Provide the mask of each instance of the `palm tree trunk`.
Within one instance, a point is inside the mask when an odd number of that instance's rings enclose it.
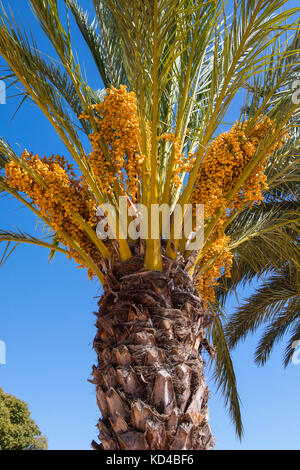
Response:
[[[93,447],[104,450],[198,450],[214,448],[214,441],[208,422],[207,400],[209,395],[203,371],[204,363],[200,353],[203,347],[210,348],[204,337],[204,327],[208,325],[211,319],[199,297],[191,279],[183,269],[182,262],[171,263],[165,259],[163,272],[145,272],[143,268],[143,256],[135,256],[126,263],[116,264],[109,276],[99,306],[96,325],[98,330],[94,342],[94,348],[98,357],[98,366],[93,368],[93,377],[97,392],[97,401],[102,417],[98,422],[100,446],[93,441]]]

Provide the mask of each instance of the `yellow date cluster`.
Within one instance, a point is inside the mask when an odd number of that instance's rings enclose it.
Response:
[[[259,164],[254,166],[253,170],[249,172],[243,184],[232,197],[232,192],[237,184],[241,179],[247,166],[254,157],[260,145],[267,141],[266,136],[271,139],[273,132],[273,123],[268,117],[260,119],[258,123],[247,132],[247,122],[242,125],[237,123],[227,132],[220,134],[208,147],[199,171],[191,203],[199,203],[204,204],[205,218],[208,224],[219,215],[217,222],[213,231],[209,234],[207,242],[209,247],[202,257],[198,269],[209,264],[199,278],[198,287],[203,297],[210,300],[214,300],[214,288],[220,275],[224,274],[229,277],[232,263],[232,255],[228,248],[230,237],[226,236],[223,229],[224,222],[235,212],[246,206],[251,206],[255,203],[260,203],[263,199],[263,190],[267,188],[266,177],[264,173],[267,158],[278,148],[282,147],[283,137],[263,149],[264,155]],[[208,263],[210,259],[214,259],[213,263]]]
[[[70,246],[60,232],[64,232],[75,240],[98,265],[102,259],[99,252],[82,229],[72,214],[72,211],[80,215],[91,228],[95,229],[96,223],[96,204],[94,198],[90,194],[87,186],[82,179],[78,179],[74,173],[72,165],[68,164],[64,158],[60,156],[45,157],[41,159],[36,155],[24,151],[21,157],[21,166],[18,162],[10,161],[6,166],[6,181],[9,186],[26,194],[34,205],[37,206],[42,216],[50,220],[51,225],[57,233],[58,241],[68,248],[70,258],[73,257],[80,267],[84,267],[78,251]],[[90,278],[93,272],[88,272]]]
[[[133,92],[127,92],[126,87],[121,85],[118,90],[112,86],[106,90],[104,101],[92,106],[93,115],[92,117],[97,126],[95,131],[90,135],[90,139],[93,150],[89,156],[91,166],[96,177],[105,194],[112,196],[113,192],[113,182],[116,177],[121,185],[121,187],[135,203],[140,189],[140,184],[142,165],[144,157],[141,153],[141,139],[137,107],[136,97]],[[81,118],[91,120],[91,115],[82,115]],[[103,143],[108,152],[106,156],[103,152]]]

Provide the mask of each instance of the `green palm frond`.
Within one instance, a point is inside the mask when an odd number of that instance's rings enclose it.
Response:
[[[109,78],[107,72],[104,60],[103,46],[100,34],[97,31],[97,24],[94,19],[91,23],[89,20],[88,13],[83,10],[78,4],[75,0],[65,0],[67,7],[69,7],[76,21],[78,27],[84,39],[90,50],[103,82],[105,87],[109,87],[111,83]]]
[[[215,355],[213,360],[214,374],[214,378],[218,390],[220,390],[224,398],[226,407],[228,407],[229,413],[236,430],[237,435],[241,439],[243,432],[243,428],[240,407],[240,400],[237,389],[236,378],[232,361],[225,334],[223,328],[223,319],[217,306],[212,305],[211,308],[216,311],[217,315],[215,317],[212,325],[209,329],[209,334],[215,350]]]
[[[72,153],[83,150],[80,141],[69,114],[66,109],[61,95],[56,92],[51,83],[46,80],[44,62],[39,56],[36,45],[29,40],[25,33],[22,34],[17,26],[12,26],[7,17],[5,22],[3,16],[0,19],[0,52],[13,72],[20,82],[25,90],[44,113],[65,143],[70,142],[75,146],[74,150],[69,143],[67,147],[72,148]],[[56,70],[57,75],[56,80],[59,76]]]
[[[287,244],[298,237],[300,232],[300,220],[299,205],[297,201],[282,201],[278,202],[265,202],[243,212],[237,217],[233,221],[228,227],[226,232],[231,238],[234,249],[252,238],[258,237],[262,237],[266,234],[278,234],[281,240],[280,234],[283,229],[284,235],[291,234],[287,238]]]
[[[253,333],[261,325],[267,322],[271,322],[269,327],[260,343],[259,349],[257,351],[257,359],[263,363],[270,352],[276,338],[279,339],[291,321],[293,321],[299,315],[300,273],[299,267],[292,265],[287,265],[269,277],[244,304],[240,306],[232,316],[226,326],[226,334],[230,347],[234,347],[238,341],[245,338],[248,333]]]
[[[0,261],[0,266],[4,264],[4,263],[13,252],[18,245],[22,243],[33,245],[49,249],[50,251],[50,256],[54,252],[59,252],[68,255],[69,252],[61,247],[57,244],[55,239],[53,236],[49,236],[42,238],[37,238],[22,231],[18,230],[17,232],[11,231],[0,230],[0,244],[4,243],[5,247]]]
[[[289,125],[289,138],[281,149],[277,150],[269,160],[265,172],[269,187],[264,193],[264,203],[251,211],[247,210],[237,215],[228,228],[228,234],[234,238],[234,260],[230,280],[223,277],[217,290],[217,298],[223,305],[230,292],[235,291],[237,287],[257,277],[261,283],[261,287],[243,303],[231,317],[226,328],[230,348],[235,346],[239,340],[245,339],[248,334],[253,332],[263,324],[268,324],[257,347],[255,355],[257,363],[264,364],[268,358],[275,343],[296,323],[294,330],[296,330],[299,312],[299,294],[300,290],[299,263],[300,250],[299,243],[300,224],[299,196],[300,192],[299,111],[295,111]],[[299,64],[293,62],[290,56],[280,58],[275,71],[260,77],[255,77],[247,84],[248,94],[243,116],[250,118],[261,105],[261,112],[280,117],[284,104],[292,101],[293,83],[299,76]],[[291,52],[299,46],[299,34],[298,31],[286,50]],[[285,366],[292,357],[291,340],[286,350]],[[245,228],[241,231],[242,224]]]
[[[243,109],[244,119],[250,118],[257,113],[257,108],[263,114],[272,116],[275,118],[282,119],[284,108],[294,102],[295,85],[300,75],[300,68],[298,58],[299,53],[294,53],[299,49],[300,40],[299,27],[291,41],[287,41],[286,53],[278,57],[276,61],[276,68],[268,70],[263,74],[254,77],[245,85],[248,91]],[[294,110],[292,117],[287,126],[289,135],[289,139],[284,143],[283,147],[276,151],[272,157],[268,160],[265,172],[269,188],[265,193],[265,197],[267,201],[280,200],[281,198],[299,200],[300,164],[300,153],[299,149],[300,139],[300,122],[299,107]]]
[[[75,59],[75,55],[72,49],[71,37],[68,20],[66,29],[60,17],[58,6],[56,0],[29,0],[38,21],[45,34],[53,46],[67,75],[75,90],[81,103],[82,109],[87,112],[92,101],[93,93],[91,89],[87,84],[83,76],[80,65]],[[76,10],[76,4],[72,5]]]
[[[116,87],[127,84],[127,80],[123,65],[123,60],[120,41],[109,10],[101,3],[95,1],[94,4],[98,22],[95,19],[90,23],[88,13],[78,4],[76,0],[65,0],[66,5],[71,11],[76,21],[78,27],[91,53],[105,88],[109,87],[112,85]],[[99,25],[99,31],[96,29]]]
[[[285,308],[281,309],[280,313],[268,326],[264,332],[259,342],[255,352],[255,362],[260,365],[264,365],[268,359],[273,349],[274,345],[280,341],[285,333],[296,323],[298,326],[300,315],[300,291],[298,291],[296,295],[288,300]]]
[[[280,114],[280,102],[283,100],[287,101],[292,101],[292,97],[294,92],[294,82],[299,79],[300,67],[298,61],[295,64],[294,57],[295,51],[299,50],[300,40],[299,28],[296,28],[296,32],[289,42],[284,38],[283,40],[286,44],[286,54],[280,56],[276,62],[276,68],[267,70],[264,74],[252,77],[245,86],[248,93],[242,109],[245,117],[251,117],[263,103],[261,111],[267,114],[270,109],[276,109]],[[273,44],[280,47],[280,40],[278,37],[278,44]],[[298,112],[294,117],[299,116]]]
[[[37,48],[33,40],[29,41],[28,37],[22,33],[17,25],[11,21],[3,9],[3,14],[0,18],[0,52],[10,68],[31,98],[35,102],[51,123],[88,182],[92,192],[97,200],[103,202],[103,196],[101,192],[101,184],[97,184],[88,164],[82,142],[66,108],[64,99],[61,92],[57,92],[53,85],[44,75],[45,67],[41,66],[43,59],[37,60]],[[93,101],[93,97],[97,97],[83,80],[79,65],[75,61],[71,46],[70,32],[65,30],[59,20],[56,1],[52,0],[45,2],[38,0],[30,2],[45,32],[52,43],[59,57],[70,82],[76,91],[80,105],[85,112],[89,111],[89,106]],[[46,73],[49,77],[49,67]]]
[[[281,268],[283,262],[284,264],[287,258],[292,260],[299,258],[299,246],[293,244],[289,247],[286,246],[286,241],[284,236],[282,237],[285,254],[280,249],[280,243],[275,240],[275,243],[271,243],[274,241],[274,235],[270,234],[269,236],[262,239],[258,239],[254,238],[244,244],[239,246],[235,254],[231,271],[231,277],[227,278],[223,275],[219,280],[219,284],[215,290],[216,296],[221,305],[224,305],[229,295],[235,292],[238,287],[244,287],[256,279],[263,279],[271,273]],[[288,258],[288,253],[290,253],[291,258]]]
[[[290,129],[289,133],[291,136],[288,143],[287,141],[281,150],[276,152],[271,161],[270,161],[265,173],[267,177],[269,188],[265,195],[265,199],[270,202],[277,201],[281,199],[299,201],[300,193],[300,152],[299,148],[300,142],[300,137],[299,133],[300,127],[300,119],[299,121],[299,125],[295,128]]]
[[[259,278],[265,276],[270,272],[279,269],[288,262],[296,262],[299,257],[299,244],[300,222],[299,203],[296,201],[283,200],[278,201],[266,202],[254,207],[252,210],[247,209],[238,215],[227,228],[226,234],[231,236],[231,243],[234,255],[230,279],[223,276],[219,279],[219,284],[216,289],[216,295],[220,303],[224,304],[228,295],[235,290],[239,285],[243,286],[257,276]]]
[[[210,79],[210,85],[206,98],[208,105],[201,119],[200,131],[202,135],[199,144],[206,146],[215,133],[238,90],[242,90],[251,80],[251,77],[258,77],[261,82],[265,84],[268,79],[266,73],[272,74],[274,82],[273,89],[273,94],[281,88],[281,81],[275,72],[278,66],[289,57],[291,61],[285,71],[285,76],[292,69],[298,67],[297,52],[284,42],[280,43],[279,39],[283,32],[287,32],[289,28],[298,27],[294,25],[279,28],[279,22],[288,20],[289,14],[283,16],[277,8],[285,3],[257,1],[253,2],[234,2],[233,14],[228,23],[225,11],[222,16],[223,24],[215,33],[215,45],[213,53],[213,72]],[[273,117],[280,115],[282,121],[292,106],[291,93],[281,96],[279,103],[273,109]],[[268,94],[262,106],[255,106],[256,113],[252,115],[253,123],[257,121],[257,116],[265,111],[272,100],[272,94]],[[186,188],[186,193],[191,190],[197,171],[197,166],[201,164],[200,160],[190,177],[191,181]],[[198,153],[203,154],[204,149]]]
[[[68,117],[73,126],[78,128],[82,128],[86,134],[90,134],[91,129],[86,121],[79,120],[75,122],[74,117],[79,117],[83,111],[82,105],[78,97],[78,95],[67,74],[60,69],[59,65],[54,60],[47,62],[40,53],[32,48],[31,51],[32,60],[35,64],[36,67],[42,75],[44,80],[48,81],[57,91],[58,95],[64,100],[74,114],[68,114]],[[10,85],[16,86],[19,90],[19,96],[23,98],[19,107],[28,99],[35,104],[36,103],[26,89],[20,83],[17,77],[8,66],[1,66],[2,74],[1,79],[8,81]],[[96,100],[91,99],[92,102],[96,102]],[[94,95],[93,90],[90,95]]]

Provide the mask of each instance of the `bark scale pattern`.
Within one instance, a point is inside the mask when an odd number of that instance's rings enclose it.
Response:
[[[203,347],[210,348],[204,336],[204,327],[210,323],[211,319],[198,295],[191,278],[185,272],[180,262],[170,263],[165,259],[163,272],[144,272],[143,267],[143,258],[138,255],[125,263],[115,265],[107,279],[104,294],[100,300],[96,323],[97,333],[94,342],[94,348],[98,357],[98,366],[93,368],[93,381],[96,385],[97,393],[97,401],[102,417],[98,422],[100,445],[93,441],[93,447],[102,450],[193,450],[212,449],[214,442],[208,422],[207,400],[209,395],[203,371],[204,363],[200,353]]]

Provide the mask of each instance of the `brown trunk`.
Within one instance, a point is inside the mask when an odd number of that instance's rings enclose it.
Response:
[[[163,272],[144,272],[142,257],[136,256],[127,262],[115,265],[105,287],[99,306],[96,325],[98,329],[94,342],[94,348],[98,357],[98,367],[94,367],[93,376],[97,391],[97,401],[102,417],[98,422],[100,446],[93,442],[95,448],[107,450],[195,450],[210,449],[215,445],[208,422],[208,390],[203,371],[203,360],[200,355],[202,347],[210,348],[204,337],[203,329],[210,321],[191,279],[186,273],[179,262],[171,264],[165,261]]]

